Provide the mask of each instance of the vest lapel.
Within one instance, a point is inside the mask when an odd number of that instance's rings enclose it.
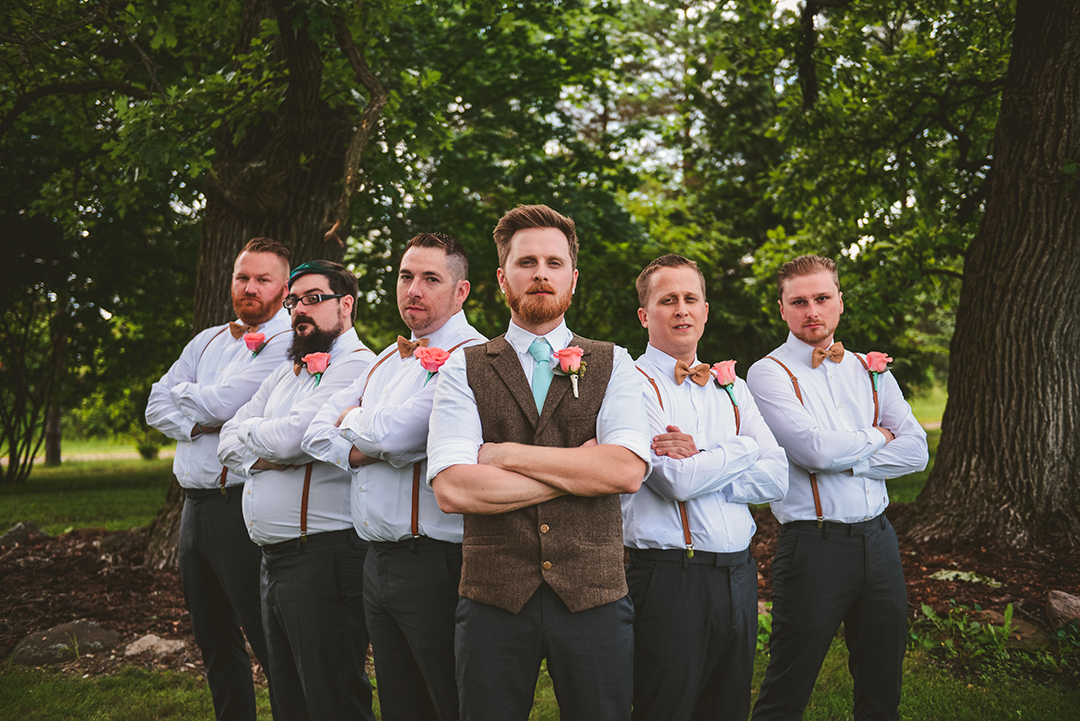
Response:
[[[487,353],[492,367],[504,382],[513,398],[525,414],[531,425],[536,428],[539,418],[532,392],[524,373],[518,355],[511,345],[501,337],[488,344]],[[548,400],[556,384],[553,382],[548,394]],[[545,403],[545,410],[548,404],[547,399]]]
[[[539,421],[536,425],[537,435],[542,432],[565,395],[571,391],[571,382],[568,376],[556,374],[553,379],[548,391]],[[583,344],[583,340],[575,334],[572,338],[569,345],[582,347],[584,351],[582,358],[584,363],[589,354],[588,343]],[[585,381],[579,379],[579,392],[580,384]]]

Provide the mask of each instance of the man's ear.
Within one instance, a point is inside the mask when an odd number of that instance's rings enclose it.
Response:
[[[643,328],[648,328],[648,317],[647,313],[644,308],[638,308],[637,312],[639,320]]]

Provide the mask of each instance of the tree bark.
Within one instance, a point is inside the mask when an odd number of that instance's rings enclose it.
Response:
[[[247,0],[236,47],[238,53],[246,51],[264,19],[274,17],[283,32],[278,50],[289,71],[281,114],[260,127],[248,130],[240,144],[233,143],[233,128],[222,127],[213,169],[206,185],[207,206],[202,227],[196,285],[194,332],[235,318],[230,295],[232,264],[241,247],[252,237],[269,236],[289,247],[291,267],[313,259],[343,260],[349,202],[358,183],[362,155],[388,97],[358,51],[342,17],[334,17],[340,48],[347,56],[359,82],[369,93],[368,103],[359,117],[352,117],[347,108],[333,108],[321,97],[323,57],[298,9],[279,0]],[[183,493],[174,477],[168,496],[148,534],[147,563],[159,567],[175,567]]]
[[[50,466],[56,466],[61,464],[62,437],[61,418],[61,408],[55,403],[50,405],[46,413],[45,426],[45,465]]]
[[[240,144],[233,144],[233,127],[222,127],[215,162],[205,188],[207,203],[202,227],[197,274],[193,332],[234,319],[230,292],[232,268],[237,253],[250,238],[264,236],[274,238],[289,247],[291,267],[313,259],[343,260],[344,246],[323,236],[334,224],[334,212],[339,194],[346,149],[355,121],[346,110],[331,108],[321,97],[323,61],[318,47],[308,34],[306,24],[295,17],[295,11],[277,2],[248,0],[237,43],[238,52],[245,52],[264,18],[275,17],[283,33],[277,49],[289,71],[281,114],[257,128],[248,130]],[[159,567],[176,567],[176,551],[183,494],[174,477],[167,499],[148,533],[147,564]]]
[[[926,486],[907,516],[904,531],[915,537],[944,537],[962,540],[999,540],[1015,547],[1065,542],[1074,545],[1080,537],[1080,384],[1080,294],[1076,293],[1080,270],[1080,191],[1076,185],[1080,141],[1080,1],[1018,3],[1012,53],[994,139],[994,166],[984,220],[968,251],[951,355],[947,405],[937,461]]]

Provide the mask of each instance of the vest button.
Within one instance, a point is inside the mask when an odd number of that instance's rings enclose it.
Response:
[[[547,533],[550,529],[548,525],[543,523],[540,527],[540,532],[543,533]]]
[[[542,567],[545,570],[549,570],[553,567],[550,561],[547,561],[543,562]]]

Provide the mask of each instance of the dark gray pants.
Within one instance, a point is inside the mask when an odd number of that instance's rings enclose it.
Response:
[[[365,563],[364,607],[374,655],[382,721],[419,720],[457,721],[459,715],[454,652],[455,617],[462,562],[461,545],[421,537],[396,543],[371,542]]]
[[[456,644],[458,686],[463,721],[524,721],[529,717],[541,662],[545,657],[563,721],[625,721],[630,718],[633,670],[633,609],[629,597],[591,609],[572,613],[548,585],[543,583],[517,615],[462,597],[458,605]]]
[[[351,529],[309,535],[307,542],[291,541],[263,547],[261,583],[264,621],[270,665],[274,675],[273,700],[285,721],[328,721],[366,719],[374,721],[371,686],[364,669],[369,642],[363,610],[363,568],[367,545]]]
[[[241,498],[242,486],[233,486],[223,495],[220,490],[187,490],[181,518],[178,552],[179,568],[187,607],[190,613],[196,642],[202,654],[217,719],[256,721],[256,706],[250,659],[244,642],[246,636],[269,681],[271,674],[262,623],[259,578],[262,554],[258,546],[249,538],[243,518]]]
[[[688,560],[684,550],[631,550],[627,579],[634,606],[634,721],[690,721],[699,719],[745,721],[749,715],[757,623],[757,566],[747,550],[727,554],[700,552]]]
[[[770,643],[771,657],[753,715],[754,721],[777,719],[800,719],[810,696],[821,665],[841,622],[849,654],[849,668],[854,681],[854,719],[893,721],[899,718],[903,658],[907,639],[907,597],[897,537],[884,515],[859,524],[828,523],[820,530],[813,521],[787,523],[781,528],[773,569],[773,629]]]

